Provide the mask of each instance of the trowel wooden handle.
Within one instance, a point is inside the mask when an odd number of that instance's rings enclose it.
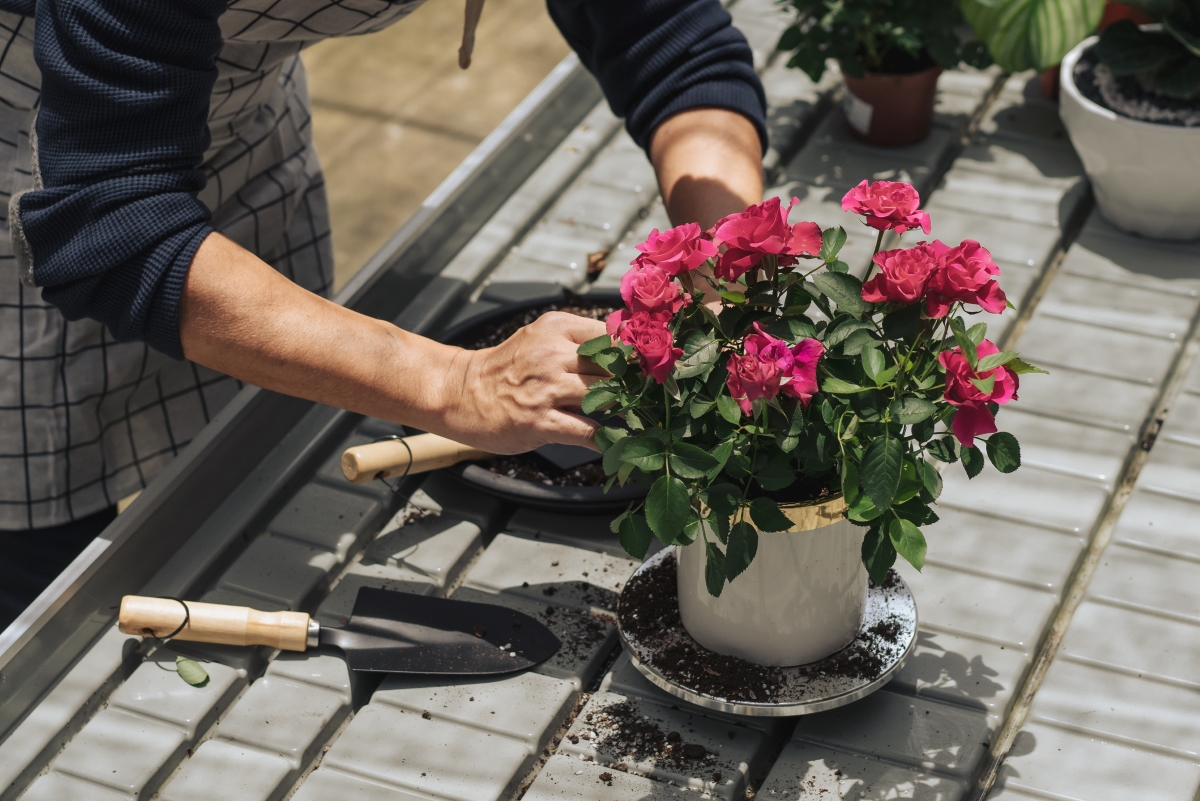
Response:
[[[433,434],[419,434],[399,440],[384,441],[348,448],[342,455],[342,467],[345,478],[354,483],[362,483],[378,479],[426,472],[451,466],[460,462],[484,458],[493,455]]]
[[[187,601],[187,625],[175,635],[173,639],[240,646],[249,645],[264,645],[290,651],[304,651],[309,636],[310,618],[308,614],[288,611],[268,613],[242,607]],[[175,631],[185,620],[184,604],[176,600],[126,595],[122,600],[119,615],[119,630],[125,634],[165,637]]]

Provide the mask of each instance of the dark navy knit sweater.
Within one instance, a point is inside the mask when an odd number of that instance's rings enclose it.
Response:
[[[196,197],[206,181],[199,164],[209,143],[208,102],[217,73],[214,60],[222,44],[218,22],[226,0],[0,0],[0,8],[36,16],[35,55],[42,74],[42,97],[36,125],[36,165],[41,185],[19,196],[9,220],[21,258],[46,299],[72,320],[88,317],[104,323],[118,340],[142,340],[177,359],[183,357],[177,315],[186,271],[200,243],[212,231],[209,212]],[[765,146],[765,99],[746,42],[717,0],[548,0],[549,11],[562,33],[600,83],[615,114],[624,117],[630,134],[645,149],[655,128],[671,114],[701,105],[740,111],[756,125]]]

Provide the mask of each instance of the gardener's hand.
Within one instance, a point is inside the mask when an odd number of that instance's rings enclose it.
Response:
[[[607,376],[603,369],[577,354],[578,345],[605,333],[605,323],[561,312],[551,312],[525,327],[499,346],[477,351],[456,350],[441,386],[438,406],[442,411],[437,433],[493,453],[520,453],[548,443],[574,444],[596,449],[594,435],[597,424],[579,414],[581,402],[591,384]]]

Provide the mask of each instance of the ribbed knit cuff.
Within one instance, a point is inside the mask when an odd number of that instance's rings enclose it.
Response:
[[[205,224],[196,227],[195,232],[185,239],[167,271],[163,275],[154,297],[146,324],[144,341],[152,347],[175,359],[182,360],[184,356],[179,325],[179,312],[186,276],[197,251],[204,239],[215,229]]]

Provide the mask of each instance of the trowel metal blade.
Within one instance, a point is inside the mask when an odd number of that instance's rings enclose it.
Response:
[[[602,454],[585,447],[559,444],[546,444],[533,451],[563,470],[569,470],[591,462],[597,461],[602,458]]]
[[[419,674],[462,675],[496,675],[527,669],[549,658],[559,649],[560,642],[548,628],[528,615],[496,605],[437,598],[365,587],[360,589],[351,617],[344,628],[321,628],[320,642],[343,650],[351,670]]]

